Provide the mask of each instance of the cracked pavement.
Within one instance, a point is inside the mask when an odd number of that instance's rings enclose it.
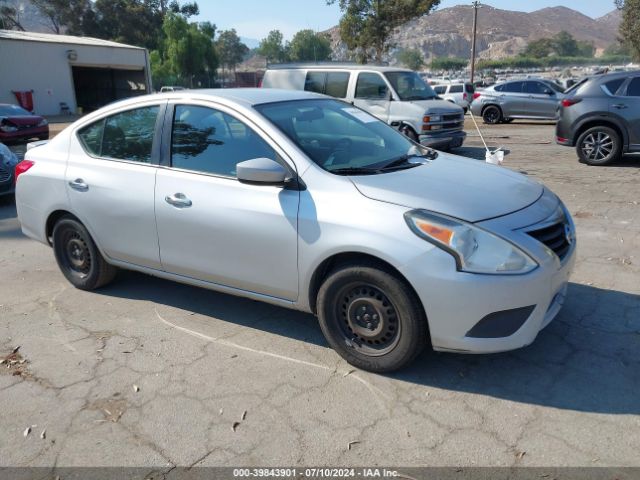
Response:
[[[640,158],[629,157],[617,166],[596,168],[578,164],[574,150],[552,144],[553,125],[517,123],[492,127],[482,126],[490,144],[512,149],[504,165],[543,181],[565,201],[577,224],[578,257],[566,304],[556,320],[527,348],[505,354],[472,356],[427,352],[410,368],[392,375],[377,375],[355,370],[329,349],[313,316],[134,273],[122,271],[114,284],[93,293],[73,289],[58,271],[51,249],[21,236],[12,199],[0,199],[0,359],[20,345],[18,360],[0,365],[0,466],[140,466],[170,469],[174,466],[398,465],[407,466],[640,466],[640,206]],[[479,138],[473,135],[459,153],[484,159]]]

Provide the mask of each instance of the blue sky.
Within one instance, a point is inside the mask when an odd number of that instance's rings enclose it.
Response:
[[[240,36],[247,38],[258,39],[264,38],[270,30],[279,29],[288,40],[298,30],[309,28],[315,30],[325,30],[337,24],[340,16],[338,5],[327,6],[325,0],[198,0],[201,14],[197,19],[213,21],[220,29],[235,28]],[[488,0],[486,4],[499,8],[524,11],[531,11],[550,6],[562,5],[572,8],[592,17],[599,17],[614,9],[613,0]],[[443,0],[438,8],[444,8],[459,4],[470,5],[471,1]]]

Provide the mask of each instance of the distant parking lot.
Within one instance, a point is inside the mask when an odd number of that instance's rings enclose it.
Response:
[[[515,122],[509,125],[481,126],[490,144],[511,149],[504,165],[545,183],[565,201],[577,224],[578,256],[566,305],[555,321],[527,348],[511,353],[481,356],[426,353],[410,368],[394,375],[377,375],[356,371],[328,347],[313,316],[125,271],[115,283],[93,294],[73,289],[59,272],[50,249],[21,235],[12,198],[0,198],[0,358],[7,359],[0,367],[0,457],[3,466],[75,466],[82,465],[145,466],[168,470],[173,466],[244,465],[567,466],[640,466],[640,188],[640,157],[627,157],[623,163],[608,167],[589,167],[578,163],[574,149],[554,145],[552,124]],[[467,119],[468,140],[458,153],[483,160],[482,144]]]

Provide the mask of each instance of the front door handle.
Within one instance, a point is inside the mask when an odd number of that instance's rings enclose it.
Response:
[[[192,201],[188,198],[182,193],[176,193],[165,197],[165,201],[171,205],[180,208],[187,208],[192,206]]]
[[[78,191],[86,191],[90,188],[89,187],[81,178],[78,178],[73,181],[70,181],[69,184],[70,187]]]
[[[614,104],[613,107],[617,109],[625,109],[629,107],[625,104]]]

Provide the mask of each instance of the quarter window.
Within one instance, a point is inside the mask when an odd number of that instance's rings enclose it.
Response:
[[[640,97],[640,77],[636,77],[632,79],[627,88],[627,96]]]
[[[452,85],[450,88],[449,92],[452,93],[462,93],[463,91],[463,85]]]
[[[265,157],[277,161],[277,156],[274,150],[251,129],[242,122],[228,114],[211,108],[191,105],[180,105],[175,108],[173,123],[171,146],[171,165],[176,168],[230,177],[236,177],[236,165],[240,162],[251,159]]]
[[[386,83],[382,77],[375,73],[360,73],[357,80],[355,97],[363,99],[386,99],[388,95],[388,88]]]
[[[100,157],[144,163],[151,163],[153,141],[157,116],[159,110],[159,106],[150,106],[126,111],[107,117],[81,129],[78,133],[81,143],[90,154]]]

